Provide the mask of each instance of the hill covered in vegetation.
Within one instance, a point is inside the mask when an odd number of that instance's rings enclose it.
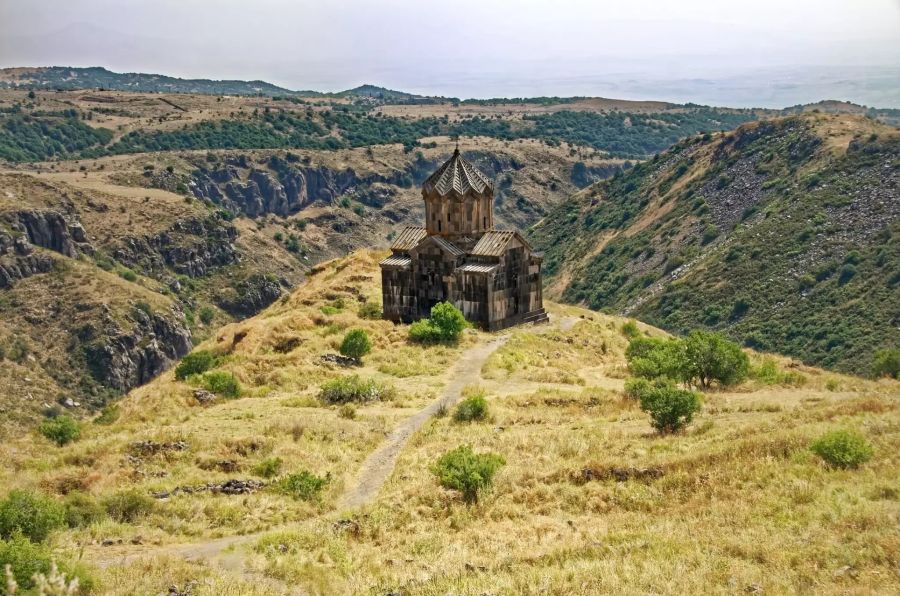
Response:
[[[138,73],[117,73],[101,67],[71,67],[54,66],[48,67],[0,69],[0,87],[13,88],[63,90],[84,89],[101,89],[121,91],[172,93],[191,93],[245,95],[293,95],[297,94],[316,95],[313,91],[299,92],[293,91],[262,81],[187,79],[156,74]]]
[[[625,313],[679,333],[698,327],[720,330],[754,348],[782,352],[817,365],[868,374],[876,350],[900,345],[900,222],[900,132],[861,116],[814,113],[745,125],[732,132],[692,137],[626,173],[582,191],[558,207],[532,231],[536,244],[546,249],[545,269],[551,277],[551,294],[592,308]]]
[[[6,412],[0,434],[62,410],[77,413],[95,411],[132,388],[149,381],[222,324],[254,315],[301,282],[308,269],[322,261],[361,247],[386,245],[396,229],[421,222],[423,208],[418,186],[446,157],[445,149],[434,147],[407,154],[400,145],[384,145],[366,149],[331,151],[168,152],[33,165],[0,172],[0,407]],[[465,140],[461,144],[467,156],[498,180],[496,218],[502,226],[528,227],[578,187],[573,178],[578,163],[580,176],[617,169],[615,163],[587,158],[577,163],[564,149],[531,142],[506,147],[494,139]]]
[[[572,306],[549,305],[550,325],[512,328],[501,336],[468,329],[456,342],[423,345],[410,340],[409,327],[371,317],[380,295],[378,261],[385,253],[362,251],[314,267],[306,284],[250,319],[223,326],[171,372],[134,391],[93,420],[56,419],[0,443],[0,562],[9,562],[26,590],[32,569],[46,573],[51,558],[94,593],[282,594],[293,591],[328,594],[533,592],[536,586],[549,593],[691,593],[711,590],[786,593],[806,590],[895,592],[893,519],[897,506],[898,382],[867,380],[815,369],[785,358],[745,351],[748,375],[707,389],[681,432],[657,432],[633,394],[629,356],[636,344],[662,345],[667,334],[646,325]],[[358,363],[343,361],[337,353],[352,331],[368,336],[371,348]],[[358,498],[360,486],[398,432],[402,439],[383,475]],[[850,465],[829,464],[831,454],[855,456]],[[848,450],[833,438],[851,437]]]

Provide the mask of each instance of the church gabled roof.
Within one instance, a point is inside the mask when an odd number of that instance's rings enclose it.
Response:
[[[392,250],[399,251],[408,251],[417,245],[426,235],[426,230],[422,227],[410,226],[406,228],[395,238],[390,247]]]
[[[463,195],[471,191],[477,194],[493,189],[493,185],[487,176],[471,163],[461,156],[457,147],[452,157],[433,173],[425,182],[423,186],[423,193],[428,194],[435,192],[440,196],[447,196],[452,192]]]
[[[532,250],[530,244],[516,231],[491,230],[485,233],[477,242],[470,252],[474,256],[484,256],[499,257],[505,252],[510,241],[515,238],[525,246],[529,251]]]

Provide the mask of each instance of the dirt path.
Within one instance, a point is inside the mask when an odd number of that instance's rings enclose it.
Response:
[[[362,464],[354,482],[337,501],[337,510],[347,510],[363,506],[371,502],[392,472],[402,449],[411,436],[427,422],[442,407],[449,409],[459,399],[463,388],[481,380],[481,368],[491,354],[505,344],[509,334],[494,337],[465,351],[454,366],[450,379],[440,396],[420,411],[406,419],[387,436],[385,440]],[[222,568],[237,572],[244,572],[243,563],[245,557],[239,548],[279,528],[272,528],[264,532],[219,538],[196,543],[167,545],[142,551],[116,554],[111,553],[94,562],[102,566],[120,565],[149,556],[164,555],[181,556],[191,560],[202,560]],[[537,333],[543,333],[553,329],[570,330],[580,319],[573,317],[563,317],[533,330]]]
[[[449,409],[459,398],[464,386],[478,383],[482,366],[490,355],[505,343],[509,336],[500,336],[475,346],[466,351],[455,365],[450,377],[450,381],[445,387],[441,395],[427,406],[405,420],[387,436],[386,440],[363,462],[355,482],[342,496],[338,501],[338,509],[350,509],[362,506],[372,501],[394,468],[401,449],[413,434],[442,407]]]

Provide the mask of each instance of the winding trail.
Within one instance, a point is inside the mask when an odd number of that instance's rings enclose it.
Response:
[[[338,499],[336,510],[341,511],[358,508],[372,501],[393,470],[401,450],[410,437],[442,407],[449,408],[458,400],[464,386],[479,382],[482,366],[491,354],[505,343],[509,336],[505,334],[477,344],[464,352],[454,366],[450,379],[439,397],[405,420],[388,435],[383,443],[363,461],[354,483]],[[136,552],[114,554],[110,553],[94,562],[103,567],[124,564],[150,556],[163,555],[181,556],[190,560],[203,560],[216,564],[221,568],[236,571],[242,571],[244,555],[237,548],[274,531],[286,528],[272,528],[265,531],[207,540],[202,542],[166,545]]]
[[[352,485],[337,500],[336,511],[341,512],[359,508],[373,501],[393,470],[402,449],[411,436],[442,408],[449,409],[459,400],[463,387],[480,382],[482,367],[491,354],[506,343],[511,334],[504,334],[479,343],[464,352],[454,366],[450,379],[438,398],[402,422],[389,434],[381,445],[364,460]],[[285,526],[254,533],[225,537],[187,544],[172,544],[129,553],[108,553],[92,562],[104,567],[124,564],[150,556],[166,555],[183,557],[189,560],[203,560],[220,568],[243,574],[254,581],[274,588],[282,593],[291,592],[283,583],[248,571],[243,564],[247,555],[238,548],[272,532],[290,528]],[[553,330],[568,331],[578,322],[579,318],[566,316],[528,332],[543,333]]]
[[[481,368],[491,354],[505,343],[509,336],[505,335],[497,337],[468,349],[456,363],[449,382],[445,387],[440,396],[423,409],[405,420],[389,434],[384,442],[362,463],[355,482],[339,499],[337,505],[338,510],[352,509],[365,505],[372,501],[393,470],[401,450],[410,437],[431,417],[443,407],[449,410],[458,400],[464,387],[478,382],[481,377]]]

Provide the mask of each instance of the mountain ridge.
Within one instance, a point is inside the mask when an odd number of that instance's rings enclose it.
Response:
[[[900,304],[897,197],[900,131],[858,116],[813,113],[747,124],[731,132],[692,137],[612,180],[596,183],[557,207],[531,231],[535,244],[545,249],[551,295],[595,308],[626,313],[676,333],[702,326],[724,332],[752,347],[782,352],[810,363],[867,374],[875,349],[900,345],[899,314],[891,304]]]

